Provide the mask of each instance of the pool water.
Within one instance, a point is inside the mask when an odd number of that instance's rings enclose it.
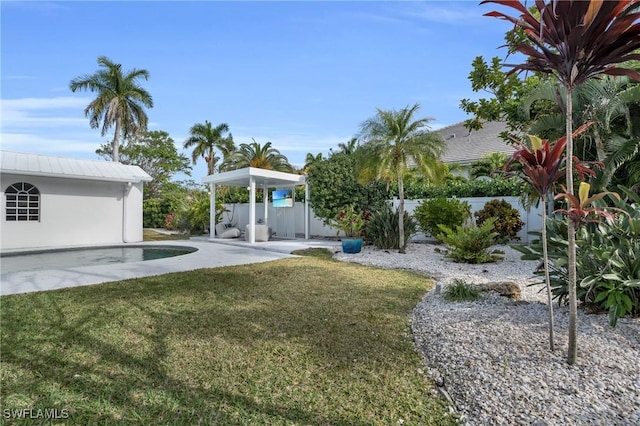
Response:
[[[159,246],[135,246],[52,250],[44,252],[17,253],[3,254],[0,258],[0,270],[1,274],[17,272],[53,269],[62,269],[86,266],[90,266],[127,263],[154,260],[183,255],[197,251],[197,248],[181,246]]]

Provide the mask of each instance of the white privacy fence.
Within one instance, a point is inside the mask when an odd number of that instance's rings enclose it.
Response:
[[[274,208],[269,202],[266,222],[276,233],[275,237],[286,238],[295,238],[296,234],[300,237],[304,235],[304,202],[296,202],[293,207]],[[542,212],[540,206],[532,208],[528,211],[522,206],[518,197],[510,196],[506,197],[489,197],[459,198],[459,200],[468,202],[471,206],[472,214],[482,209],[487,202],[496,199],[503,199],[519,211],[522,220],[525,224],[518,234],[521,242],[529,242],[531,237],[527,232],[532,231],[539,231],[542,225],[541,218]],[[240,229],[244,229],[249,220],[249,204],[245,203],[225,204],[225,208],[230,211],[223,215],[223,221],[233,223]],[[325,237],[337,235],[336,229],[324,225],[321,219],[316,218],[311,208],[309,233],[311,237]],[[422,200],[405,200],[405,210],[411,215]],[[264,203],[256,203],[256,220],[264,222]],[[412,239],[417,240],[425,237],[421,232]],[[391,201],[396,209],[399,203],[397,198]]]

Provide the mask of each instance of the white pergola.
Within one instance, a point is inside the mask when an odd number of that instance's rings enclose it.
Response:
[[[216,184],[232,186],[248,187],[250,192],[249,196],[250,202],[249,215],[250,237],[250,243],[255,245],[256,199],[256,186],[259,185],[264,189],[264,212],[265,222],[268,222],[268,188],[290,188],[299,185],[304,185],[305,189],[305,207],[304,211],[305,233],[305,239],[309,239],[309,188],[306,180],[306,176],[257,168],[250,167],[206,176],[202,178],[202,182],[210,185],[210,201],[211,205],[210,214],[210,238],[215,238],[215,216]]]

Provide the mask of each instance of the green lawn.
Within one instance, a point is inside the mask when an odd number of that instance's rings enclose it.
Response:
[[[184,235],[180,234],[164,234],[151,229],[143,229],[143,241],[156,241],[179,240],[188,240],[189,236]]]
[[[2,410],[27,408],[68,410],[68,418],[56,424],[171,424],[274,425],[297,424],[328,425],[411,425],[454,424],[440,400],[433,396],[432,383],[422,372],[421,360],[413,346],[408,327],[408,314],[433,283],[421,276],[405,272],[375,269],[313,257],[301,257],[253,265],[202,270],[33,294],[1,297],[1,334],[0,371]],[[2,417],[0,423],[20,424]]]

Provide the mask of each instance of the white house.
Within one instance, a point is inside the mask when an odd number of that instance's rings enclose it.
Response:
[[[24,249],[98,245],[134,242],[139,242],[143,240],[142,220],[143,183],[153,179],[139,167],[119,163],[0,151],[0,188],[1,192],[0,221],[0,250],[4,251]]]

